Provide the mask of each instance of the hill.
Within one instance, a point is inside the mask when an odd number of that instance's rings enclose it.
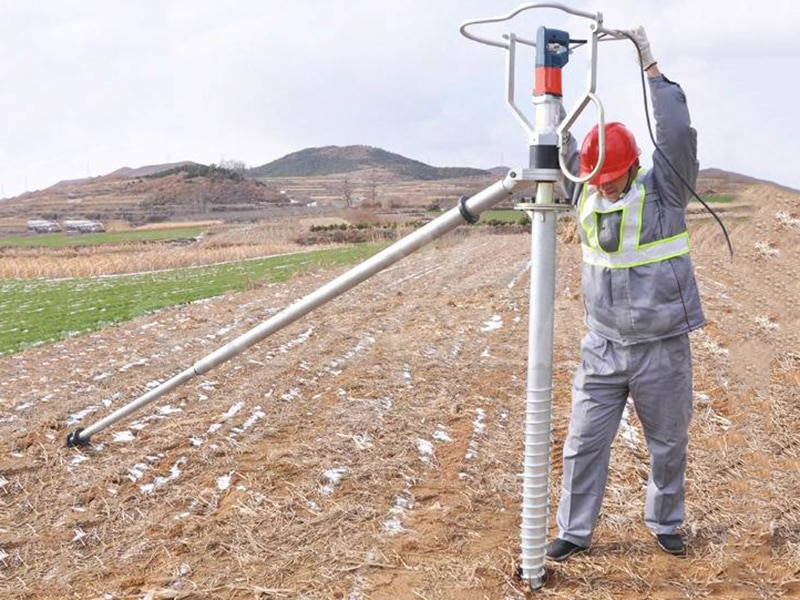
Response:
[[[487,171],[481,169],[452,167],[436,167],[378,148],[362,145],[352,146],[330,146],[311,148],[292,153],[274,161],[248,170],[247,175],[254,178],[273,177],[320,176],[353,172],[368,169],[379,169],[387,171],[404,180],[434,180],[486,175]]]
[[[77,217],[108,221],[125,221],[132,226],[149,222],[215,219],[229,221],[243,221],[348,206],[369,208],[396,209],[452,206],[460,196],[474,194],[501,178],[509,168],[499,166],[488,169],[437,167],[378,148],[362,145],[307,148],[252,169],[230,169],[188,161],[148,165],[135,168],[123,167],[103,176],[62,181],[47,189],[30,192],[0,202],[0,234],[18,234],[26,231],[28,218],[44,218],[54,220]],[[696,188],[701,196],[717,196],[715,208],[720,213],[744,214],[739,200],[750,186],[767,182],[745,175],[708,167],[700,171]],[[775,185],[781,189],[793,192],[790,188]]]
[[[140,169],[121,169],[111,174],[84,180],[60,183],[44,190],[27,193],[0,204],[0,232],[9,233],[25,231],[28,218],[43,218],[57,221],[80,217],[106,222],[116,220],[125,221],[132,225],[164,221],[201,220],[211,218],[232,221],[250,220],[255,217],[264,218],[282,202],[282,198],[274,187],[259,181],[246,180],[239,174],[224,169],[187,162],[180,166],[160,165],[169,168],[144,167]],[[124,172],[137,173],[153,173],[147,176],[126,176]]]
[[[198,165],[198,163],[191,161],[180,161],[182,162],[169,163],[154,165],[148,165],[136,168],[123,167],[108,174],[111,177],[118,177],[131,178],[146,177],[162,173],[168,171],[185,167]]]
[[[707,168],[699,170],[697,192],[704,194],[711,193],[729,193],[736,194],[746,187],[758,184],[767,184],[772,185],[782,190],[792,192],[798,192],[799,190],[770,181],[717,168]]]

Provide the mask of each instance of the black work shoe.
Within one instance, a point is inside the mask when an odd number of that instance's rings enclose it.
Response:
[[[546,558],[558,562],[564,561],[573,555],[586,550],[586,548],[560,538],[558,538],[546,544]]]
[[[667,553],[678,556],[682,556],[686,554],[686,548],[682,536],[676,533],[677,534],[657,534],[656,536],[659,547]]]

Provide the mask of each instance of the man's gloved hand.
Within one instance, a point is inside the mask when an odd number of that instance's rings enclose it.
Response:
[[[647,35],[643,26],[636,27],[638,28],[623,31],[632,37],[636,43],[639,49],[642,69],[646,70],[657,62],[653,55]]]

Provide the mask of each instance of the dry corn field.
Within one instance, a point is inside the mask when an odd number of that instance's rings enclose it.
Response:
[[[307,229],[298,220],[283,220],[273,222],[234,226],[213,225],[199,242],[188,245],[172,245],[161,243],[134,243],[91,245],[68,247],[58,247],[0,248],[0,278],[35,278],[84,277],[169,269],[237,261],[303,250],[308,250],[295,242],[296,237]]]
[[[514,600],[527,597],[515,574],[518,546],[523,411],[526,367],[529,256],[528,235],[459,235],[456,231],[230,361],[99,434],[86,450],[63,447],[68,431],[89,425],[332,278],[336,272],[308,273],[287,282],[160,311],[118,327],[0,358],[0,597],[11,599],[81,598],[86,599],[285,598],[367,600],[409,599]],[[687,558],[675,558],[660,552],[641,519],[649,457],[632,410],[614,444],[609,483],[593,548],[564,564],[549,566],[547,586],[529,597],[599,599],[763,599],[800,596],[800,283],[800,213],[795,195],[763,185],[748,192],[758,203],[751,219],[731,225],[737,258],[730,262],[721,237],[711,220],[693,222],[694,259],[709,326],[692,334],[695,392],[687,491]],[[551,506],[557,502],[561,473],[560,455],[569,416],[571,378],[579,360],[579,341],[584,331],[578,244],[561,243],[558,256]]]

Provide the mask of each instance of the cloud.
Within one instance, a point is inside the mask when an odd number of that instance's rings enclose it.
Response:
[[[47,1],[5,4],[0,24],[1,77],[0,114],[4,114],[4,141],[0,148],[0,182],[6,195],[18,193],[25,187],[43,187],[61,179],[106,173],[121,166],[182,160],[215,162],[226,156],[258,165],[310,145],[365,143],[441,165],[488,166],[524,164],[527,159],[526,136],[504,105],[504,51],[470,42],[457,33],[462,21],[508,13],[517,3],[487,3],[480,0],[403,1],[235,0],[225,3],[197,0],[127,2],[112,0]],[[602,9],[608,28],[645,24],[663,70],[685,88],[699,135],[702,165],[734,169],[800,187],[800,176],[786,172],[772,157],[796,154],[797,142],[785,134],[794,125],[797,59],[794,31],[800,6],[788,1],[766,0],[754,11],[750,2],[667,0],[656,4],[630,0],[605,0],[602,4],[575,2],[580,10]],[[610,116],[630,123],[640,138],[646,137],[637,70],[627,43],[601,44],[598,90]],[[532,37],[539,23],[568,28],[575,35],[586,36],[588,23],[550,9],[522,14],[509,29]],[[585,87],[585,57],[576,51],[565,73],[566,102],[570,106]],[[531,56],[520,55],[518,103],[532,115],[529,99]],[[575,126],[578,137],[593,124],[591,110]],[[509,30],[508,24],[482,29],[493,37]]]

